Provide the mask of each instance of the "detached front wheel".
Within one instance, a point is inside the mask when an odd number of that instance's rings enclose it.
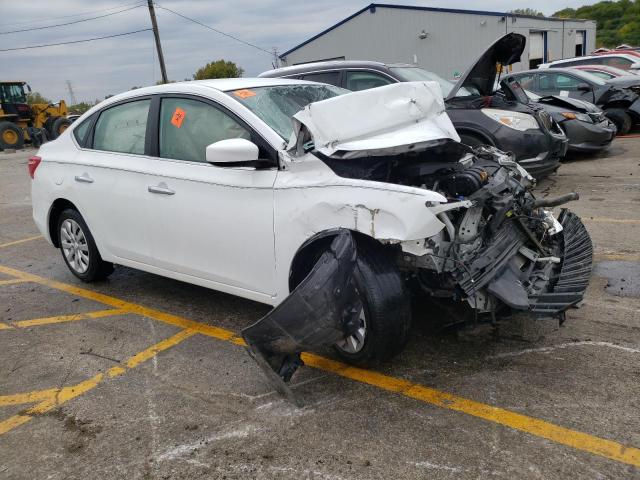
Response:
[[[62,212],[58,221],[58,239],[63,258],[69,269],[75,276],[86,282],[90,282],[105,278],[111,274],[114,269],[113,264],[103,261],[99,253],[94,240],[82,216],[76,210],[68,209]]]

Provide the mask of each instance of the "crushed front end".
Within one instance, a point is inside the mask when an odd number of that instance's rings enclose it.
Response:
[[[525,311],[536,317],[556,317],[564,320],[565,311],[580,302],[588,285],[592,266],[592,246],[590,237],[579,217],[564,208],[556,219],[550,209],[579,197],[573,192],[555,199],[536,199],[530,190],[532,180],[525,170],[499,150],[480,146],[474,153],[445,168],[431,169],[425,164],[420,179],[414,178],[411,183],[420,183],[446,196],[451,203],[429,206],[446,227],[439,234],[424,241],[424,253],[417,250],[412,255],[404,251],[397,256],[400,267],[413,276],[422,290],[430,295],[464,300],[478,313],[488,313],[495,317],[515,311]]]

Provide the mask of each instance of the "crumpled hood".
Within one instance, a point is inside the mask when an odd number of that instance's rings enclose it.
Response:
[[[592,103],[569,97],[565,97],[554,95],[544,96],[537,100],[538,103],[541,103],[554,106],[567,108],[573,110],[585,113],[598,113],[602,110]]]
[[[472,90],[477,90],[483,96],[487,96],[492,94],[494,90],[497,74],[497,63],[507,66],[519,61],[526,44],[526,39],[523,35],[515,33],[509,33],[498,39],[490,46],[486,50],[471,66],[461,77],[447,96],[447,100],[455,97],[460,89],[464,87]]]
[[[451,139],[459,142],[460,138],[445,111],[445,107],[440,87],[437,82],[403,82],[372,89],[346,94],[310,104],[293,116],[294,128],[287,150],[297,152],[307,140],[306,131],[310,134],[316,150],[325,155],[330,156],[337,152],[343,152],[340,158],[350,158],[400,153],[413,149],[419,149],[420,145],[434,140]]]

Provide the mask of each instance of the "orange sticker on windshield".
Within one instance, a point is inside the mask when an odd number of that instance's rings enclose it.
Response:
[[[255,96],[257,94],[253,91],[248,89],[242,89],[234,92],[234,95],[238,96],[240,98],[244,99]]]
[[[186,112],[182,109],[178,107],[177,107],[172,116],[171,120],[171,124],[175,126],[177,128],[181,128],[183,122],[186,115]]]

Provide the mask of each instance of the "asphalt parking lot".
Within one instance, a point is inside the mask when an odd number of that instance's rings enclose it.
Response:
[[[273,392],[234,334],[266,313],[267,306],[120,266],[106,282],[83,285],[65,267],[59,252],[40,238],[32,220],[26,162],[32,151],[0,154],[0,479],[179,479],[202,478],[314,479],[433,478],[590,478],[640,479],[640,135],[617,139],[605,154],[569,159],[557,174],[539,184],[538,193],[556,195],[576,190],[582,197],[570,207],[582,217],[593,238],[596,264],[587,298],[560,329],[538,339],[513,339],[484,328],[463,332],[434,332],[426,318],[416,318],[413,337],[403,354],[375,371],[350,368],[328,355],[305,355],[306,366],[295,379],[295,390],[305,403],[303,409],[292,406]]]

